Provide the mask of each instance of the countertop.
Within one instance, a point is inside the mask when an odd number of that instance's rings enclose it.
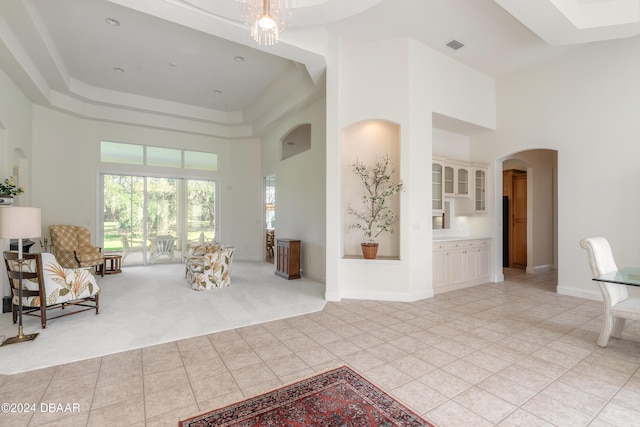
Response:
[[[434,242],[459,241],[468,240],[471,240],[492,239],[492,237],[488,236],[434,236],[432,240]]]

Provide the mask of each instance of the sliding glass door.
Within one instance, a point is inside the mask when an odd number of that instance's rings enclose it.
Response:
[[[123,253],[122,265],[134,265],[173,262],[181,262],[184,251],[188,246],[215,241],[216,184],[212,181],[171,178],[103,174],[103,247],[105,252]]]

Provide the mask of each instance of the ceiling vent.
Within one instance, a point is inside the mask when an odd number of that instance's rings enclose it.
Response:
[[[454,50],[458,50],[464,46],[464,44],[456,40],[452,40],[445,45]]]

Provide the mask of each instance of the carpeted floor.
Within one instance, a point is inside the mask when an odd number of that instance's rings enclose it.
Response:
[[[184,277],[184,266],[180,264],[162,264],[145,267],[126,267],[122,273],[97,278],[101,291],[99,316],[90,311],[49,321],[45,330],[40,328],[39,318],[24,316],[25,334],[40,332],[34,342],[16,344],[0,348],[0,374],[12,374],[182,339],[322,310],[325,304],[323,284],[305,278],[288,281],[274,275],[273,263],[234,261],[231,287],[206,291],[193,291]],[[0,315],[0,335],[2,339],[17,335],[17,327],[12,323],[11,312]]]

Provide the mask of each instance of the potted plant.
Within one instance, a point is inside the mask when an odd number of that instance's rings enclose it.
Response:
[[[392,182],[392,176],[395,172],[390,165],[389,155],[377,158],[373,165],[365,165],[362,161],[357,161],[350,166],[352,170],[360,179],[364,187],[364,194],[362,198],[362,206],[360,210],[350,207],[348,212],[356,218],[357,222],[349,225],[349,229],[356,228],[362,231],[368,242],[361,243],[364,259],[375,259],[377,255],[378,244],[375,240],[383,232],[394,233],[391,227],[398,219],[397,214],[391,210],[387,203],[391,196],[401,191],[403,187],[402,182]]]
[[[23,188],[16,185],[15,181],[13,176],[11,176],[0,182],[0,205],[11,205],[13,202],[13,197],[21,194],[24,192]]]

